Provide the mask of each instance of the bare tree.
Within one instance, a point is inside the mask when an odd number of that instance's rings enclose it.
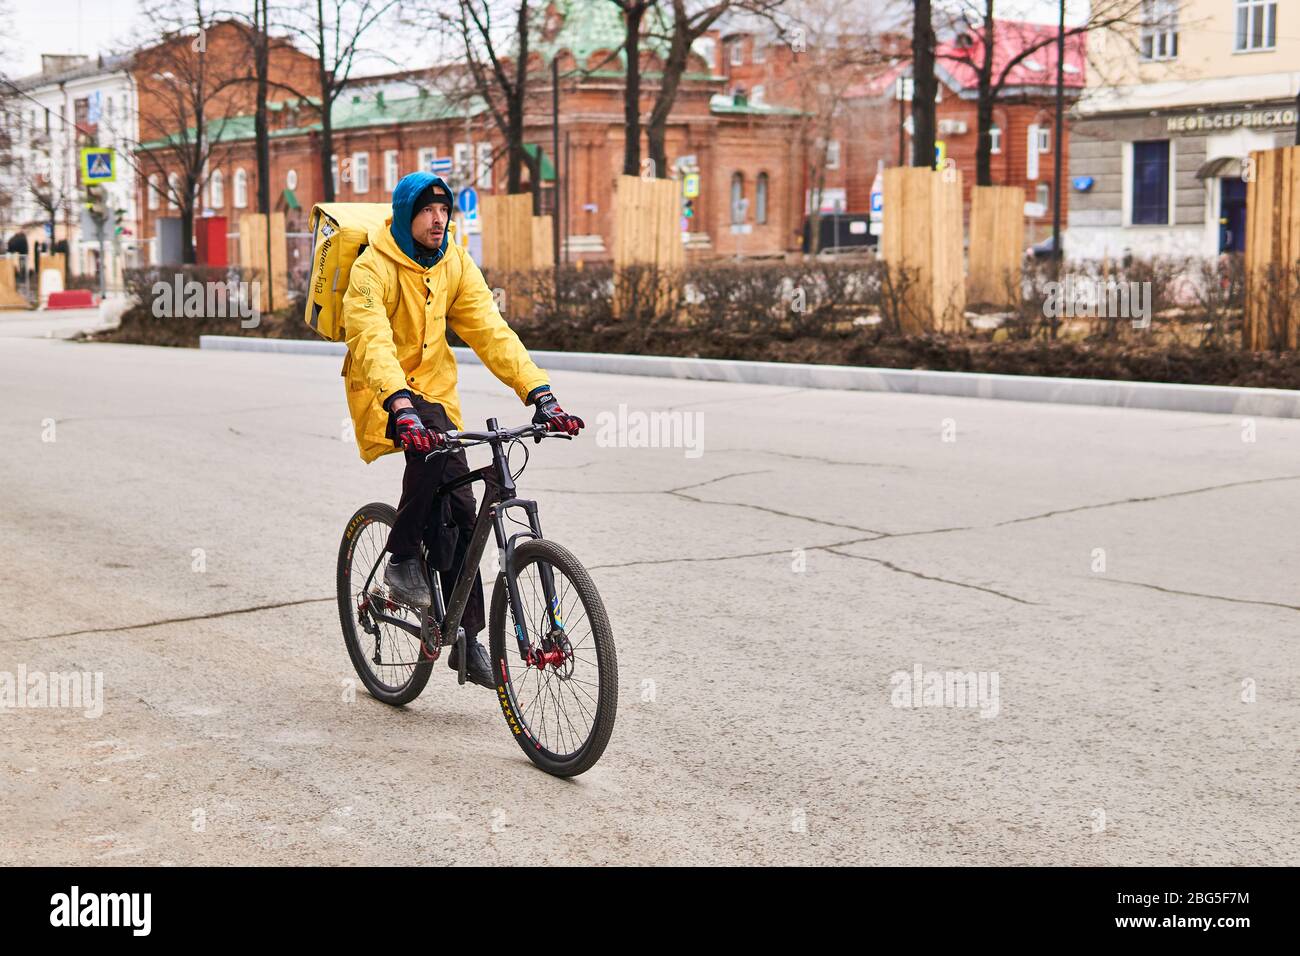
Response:
[[[22,135],[22,122],[26,113],[24,99],[10,77],[15,51],[10,33],[0,32],[0,224],[13,221],[23,191],[21,173],[16,167],[20,155],[15,143]],[[9,0],[0,0],[0,22],[12,22],[13,12]]]
[[[463,58],[464,69],[445,71],[440,76],[445,92],[468,112],[472,103],[484,106],[505,147],[507,193],[523,193],[523,174],[527,170],[535,215],[540,211],[541,151],[531,154],[525,149],[525,123],[529,107],[537,98],[535,83],[538,78],[530,45],[535,18],[542,12],[527,0],[455,0],[455,7],[441,17],[458,38],[456,53]]]
[[[799,133],[808,176],[810,252],[819,252],[820,238],[821,198],[825,190],[832,146],[837,140],[836,131],[844,117],[848,95],[853,88],[889,62],[890,44],[864,27],[865,23],[889,24],[890,0],[863,0],[847,5],[835,0],[803,0],[786,8],[780,22],[792,52],[790,74],[800,114]]]
[[[254,0],[251,10],[232,10],[232,16],[243,23],[245,27],[240,34],[248,51],[251,70],[250,82],[254,89],[254,119],[257,192],[257,211],[264,214],[271,212],[271,200],[269,132],[267,101],[271,83],[270,71],[270,47],[269,0]]]
[[[935,163],[937,77],[935,73],[936,38],[932,20],[931,0],[914,0],[912,56],[913,64],[913,96],[912,100],[913,140],[912,166],[932,168]]]
[[[641,126],[640,115],[641,81],[640,46],[643,25],[648,11],[656,5],[659,0],[609,0],[622,11],[625,31],[623,48],[625,56],[626,76],[624,95],[624,114],[625,142],[623,171],[624,175],[640,175],[640,146]]]
[[[178,208],[182,224],[183,262],[194,263],[193,230],[196,204],[207,179],[210,163],[220,165],[230,150],[220,145],[227,124],[238,112],[240,103],[234,88],[251,80],[246,60],[238,52],[238,45],[209,44],[209,33],[215,29],[239,29],[234,23],[213,24],[212,13],[201,0],[183,0],[179,3],[151,0],[144,5],[145,18],[154,28],[163,27],[163,41],[137,52],[135,61],[140,103],[140,140],[135,151],[142,176],[157,177],[157,191]]]
[[[742,11],[769,18],[785,0],[669,0],[672,17],[665,24],[660,17],[652,19],[646,34],[658,40],[666,50],[660,80],[646,125],[648,150],[656,178],[667,178],[669,174],[665,144],[668,119],[677,97],[682,77],[686,71],[694,43],[717,25],[724,16],[733,11]],[[625,173],[628,167],[625,150]]]
[[[658,37],[667,49],[662,68],[661,78],[646,126],[649,156],[656,178],[669,178],[666,150],[666,135],[668,118],[675,103],[682,76],[686,70],[694,43],[715,25],[724,14],[732,8],[734,0],[670,0],[673,19],[667,24],[666,34]],[[625,150],[625,173],[627,163]]]
[[[363,38],[397,8],[397,0],[315,0],[301,11],[300,16],[289,23],[289,27],[303,39],[317,61],[317,91],[321,121],[320,151],[319,160],[325,201],[333,201],[335,197],[332,166],[334,152],[332,118],[333,107],[351,80],[353,68],[359,54],[374,52],[363,49]]]
[[[976,185],[992,185],[992,131],[995,106],[1003,96],[1018,66],[1058,41],[1057,31],[1021,22],[1009,23],[998,20],[995,0],[952,0],[945,16],[945,27],[957,35],[958,42],[938,56],[941,61],[966,64],[977,76],[977,120]],[[1065,30],[1066,41],[1101,30],[1124,32],[1141,21],[1143,0],[1092,0],[1086,20]]]

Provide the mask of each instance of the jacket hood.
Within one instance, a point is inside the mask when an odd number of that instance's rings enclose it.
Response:
[[[412,207],[422,192],[432,184],[440,185],[450,197],[455,195],[445,181],[429,172],[417,171],[402,178],[393,191],[392,202],[393,212],[390,231],[399,248],[413,262],[426,269],[435,265],[444,257],[451,229],[444,231],[441,246],[431,255],[420,255],[410,229],[410,224],[415,211]]]

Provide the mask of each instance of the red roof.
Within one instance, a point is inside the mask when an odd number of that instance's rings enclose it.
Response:
[[[844,92],[844,98],[849,99],[880,96],[886,93],[892,93],[900,76],[911,76],[911,60],[905,60],[895,64],[887,65],[869,77],[848,87]]]
[[[1012,67],[1005,82],[1006,87],[1035,86],[1055,86],[1057,65],[1056,26],[1009,20],[998,20],[994,33],[993,75],[995,84],[1007,63],[1028,47],[1043,44]],[[964,48],[955,42],[941,43],[936,50],[938,68],[949,75],[963,89],[978,89],[978,75],[972,63],[979,63],[984,55],[980,29],[967,31],[975,43]],[[1066,35],[1064,85],[1070,88],[1081,88],[1085,85],[1086,55],[1086,34]]]

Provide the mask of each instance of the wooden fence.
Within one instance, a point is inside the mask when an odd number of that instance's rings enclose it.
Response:
[[[286,233],[284,212],[272,212],[270,216],[270,275],[268,276],[268,260],[267,247],[268,239],[266,214],[248,213],[241,215],[239,222],[239,263],[241,268],[261,270],[259,309],[264,312],[289,306]]]
[[[957,332],[965,330],[965,294],[961,173],[957,170],[938,171],[920,167],[892,167],[884,170],[884,212],[879,254],[888,266],[891,288],[890,294],[898,297],[901,331],[908,335],[929,331]]]
[[[968,269],[966,284],[966,298],[968,302],[1017,308],[1020,303],[1024,248],[1024,191],[1021,187],[999,186],[977,186],[972,188],[969,228]]]
[[[1252,350],[1283,349],[1295,350],[1300,346],[1300,317],[1297,300],[1300,286],[1300,146],[1251,152],[1247,190],[1247,217],[1245,257],[1246,297],[1243,337],[1245,347]]]
[[[14,260],[0,257],[0,309],[20,308],[25,309],[30,308],[30,304],[24,296],[17,291],[17,283],[16,264]]]
[[[533,246],[534,235],[531,194],[522,193],[513,195],[483,195],[480,200],[480,211],[482,246],[481,267],[486,271],[502,274],[526,272],[536,267]]]
[[[681,292],[681,271],[686,263],[681,231],[680,184],[674,180],[622,175],[618,178],[615,199],[614,258],[615,284],[614,313],[621,316],[634,314],[652,303],[655,313],[664,314],[671,310]],[[647,301],[633,301],[642,297]]]

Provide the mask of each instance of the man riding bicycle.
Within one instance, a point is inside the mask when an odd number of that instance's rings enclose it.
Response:
[[[548,374],[534,364],[514,331],[504,321],[477,265],[460,245],[448,242],[452,195],[445,181],[425,171],[406,175],[394,189],[388,227],[369,235],[370,243],[353,264],[342,308],[348,351],[343,370],[360,453],[366,463],[402,448],[406,462],[397,516],[385,547],[391,556],[383,578],[392,596],[404,603],[426,610],[433,601],[421,561],[421,543],[440,574],[444,592],[449,594],[460,571],[476,516],[476,502],[468,486],[461,486],[435,509],[435,492],[439,485],[469,472],[464,452],[459,450],[424,460],[431,449],[446,446],[445,431],[464,428],[457,392],[457,364],[445,338],[448,327],[466,342],[487,368],[525,403],[535,405],[534,422],[575,436],[585,423],[561,409],[550,388]],[[481,577],[477,575],[461,621],[466,633],[467,679],[482,686],[495,687],[489,655],[476,636],[486,625]],[[455,646],[447,660],[453,670],[460,665]]]

